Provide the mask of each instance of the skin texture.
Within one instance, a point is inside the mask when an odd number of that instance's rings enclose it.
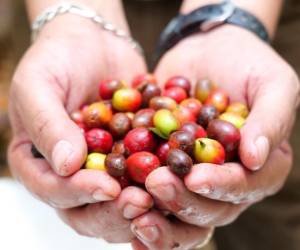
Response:
[[[298,102],[299,90],[299,83],[295,73],[288,64],[277,55],[274,50],[247,31],[227,25],[204,35],[195,35],[184,40],[164,55],[155,72],[159,82],[163,82],[174,74],[182,74],[194,82],[200,78],[206,77],[217,83],[230,94],[231,100],[246,103],[251,109],[248,119],[241,132],[242,139],[240,149],[242,164],[234,163],[227,163],[221,166],[212,164],[201,164],[193,166],[191,173],[184,178],[184,183],[166,168],[160,168],[151,173],[146,181],[146,188],[163,210],[169,211],[179,219],[184,222],[204,228],[211,226],[221,226],[232,222],[250,205],[276,193],[282,186],[290,170],[292,162],[292,152],[287,141],[293,123]],[[159,241],[153,243],[148,241],[145,245],[152,249],[159,249]],[[276,102],[276,111],[271,107]],[[182,249],[186,249],[183,242]],[[158,238],[162,237],[162,233]]]
[[[184,250],[203,242],[212,232],[211,227],[228,224],[249,206],[278,191],[283,184],[290,170],[292,159],[292,152],[286,141],[292,125],[298,100],[298,80],[293,70],[270,48],[249,32],[236,27],[224,26],[204,35],[196,35],[184,40],[162,58],[155,73],[161,83],[173,75],[184,75],[193,81],[206,76],[219,84],[231,94],[232,100],[247,103],[252,109],[243,131],[240,152],[244,166],[234,163],[219,166],[211,164],[202,164],[194,166],[190,175],[186,176],[183,182],[166,168],[160,168],[151,173],[146,181],[146,187],[153,196],[157,205],[178,218],[169,220],[156,210],[146,213],[153,204],[151,196],[137,187],[128,187],[121,192],[118,183],[103,171],[78,170],[81,166],[86,155],[86,145],[80,131],[66,113],[76,110],[84,103],[94,99],[98,84],[100,80],[111,78],[130,80],[136,75],[147,71],[143,59],[123,41],[101,31],[89,21],[68,15],[55,19],[44,28],[35,44],[30,48],[21,61],[14,76],[11,90],[10,115],[14,136],[9,152],[9,160],[14,175],[35,195],[52,206],[58,208],[58,212],[65,222],[81,234],[93,237],[101,237],[110,242],[133,242],[134,249],[168,250],[173,247],[177,250]],[[34,159],[30,154],[31,140],[48,160]],[[35,7],[30,9],[31,19],[45,7],[33,0],[27,0]],[[106,19],[111,13],[116,12],[114,8],[102,9]],[[109,19],[119,25],[120,18]],[[258,152],[254,141],[260,146]],[[134,61],[129,68],[128,61]],[[272,108],[276,102],[276,111]],[[86,27],[79,31],[80,26]]]
[[[81,131],[69,117],[69,113],[79,108],[82,104],[95,100],[99,81],[109,78],[120,78],[130,81],[137,73],[146,72],[144,60],[125,42],[101,30],[89,20],[76,17],[72,15],[64,15],[54,20],[45,27],[35,43],[28,50],[21,61],[14,75],[10,95],[10,117],[14,133],[8,155],[11,168],[16,178],[20,180],[35,196],[57,209],[59,213],[69,225],[82,234],[103,238],[110,241],[122,242],[129,241],[135,237],[131,233],[129,220],[146,212],[154,204],[150,195],[138,188],[127,188],[121,192],[118,182],[103,171],[79,170],[84,162],[87,152],[87,147]],[[47,161],[42,159],[34,159],[30,153],[31,141],[35,144],[39,151],[46,157]],[[112,223],[97,223],[106,216],[108,208],[112,217],[107,216]],[[129,69],[127,61],[136,61]],[[77,30],[78,25],[86,28],[82,30]]]

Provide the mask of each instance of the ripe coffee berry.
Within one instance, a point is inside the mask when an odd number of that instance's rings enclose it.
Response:
[[[95,129],[97,128],[89,130],[85,133],[86,143],[87,141],[88,149],[92,152],[104,153],[108,153],[111,151],[113,143],[113,139],[110,133],[102,129]]]
[[[170,147],[170,149],[179,149],[187,153],[187,154],[191,154],[193,151],[194,147],[194,143],[195,139],[193,135],[189,132],[183,131],[177,131],[173,133],[172,133],[169,139],[168,143]]]
[[[241,137],[240,132],[234,125],[228,122],[221,120],[217,119],[210,122],[207,129],[207,134],[209,138],[214,139],[221,143],[223,146],[226,152],[230,152],[235,150],[238,148]]]
[[[182,177],[189,173],[193,165],[193,161],[190,156],[183,151],[178,149],[171,149],[168,154],[167,161],[167,163],[171,171],[175,173],[177,175],[181,177]]]
[[[204,128],[206,128],[208,126],[209,122],[215,119],[219,116],[219,112],[218,111],[214,106],[210,105],[204,105],[200,111],[200,112],[197,118],[197,123],[203,127]]]
[[[136,152],[145,151],[151,152],[155,149],[156,145],[156,140],[152,132],[146,128],[136,128],[132,130],[126,135],[124,139],[124,143],[125,147],[129,154],[132,154]]]
[[[131,121],[129,117],[126,114],[122,113],[118,113],[114,114],[110,122],[109,123],[109,128],[112,135],[116,138],[120,138],[124,137],[131,128]]]
[[[185,131],[191,133],[193,135],[194,139],[200,138],[204,138],[208,135],[207,134],[203,127],[194,122],[187,122],[183,124],[180,129],[181,131]]]
[[[133,154],[126,160],[128,171],[128,173],[131,179],[138,183],[144,184],[147,177],[152,171],[159,167],[160,167],[160,162],[158,158],[158,157],[151,153],[147,152],[138,152]]]
[[[125,174],[127,166],[126,165],[126,161],[125,157],[121,154],[113,153],[111,153],[107,155],[105,161],[105,165],[108,172],[111,176],[118,177],[122,176]]]
[[[186,78],[182,76],[175,76],[170,78],[169,78],[165,84],[165,87],[166,89],[174,87],[179,87],[185,90],[188,95],[191,89],[191,85],[190,81]]]
[[[148,108],[147,109],[143,109],[137,112],[134,117],[132,123],[132,127],[134,128],[141,127],[145,127],[149,128],[154,126],[153,122],[153,118],[155,113],[155,110]]]
[[[99,96],[104,100],[106,100],[111,99],[115,91],[124,87],[125,85],[122,81],[114,80],[105,80],[101,82],[100,81],[99,90]]]
[[[170,148],[169,143],[166,141],[165,141],[161,143],[158,147],[156,151],[156,154],[158,157],[162,166],[166,165],[167,163],[167,158]]]
[[[163,96],[165,96],[171,98],[177,102],[178,103],[179,103],[187,98],[187,94],[185,90],[183,88],[179,87],[173,87],[166,89],[163,94]]]
[[[149,83],[148,84],[144,84],[146,85],[141,89],[142,99],[142,106],[144,107],[148,107],[149,103],[152,98],[156,96],[160,96],[161,92],[161,90],[157,84]]]

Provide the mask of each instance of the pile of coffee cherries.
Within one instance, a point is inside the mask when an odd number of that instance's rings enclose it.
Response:
[[[99,101],[85,106],[71,114],[71,118],[82,130],[85,136],[89,151],[84,168],[105,171],[118,180],[122,187],[135,184],[144,184],[147,176],[154,170],[162,166],[167,166],[177,175],[182,177],[188,174],[194,164],[201,163],[207,163],[222,164],[226,161],[238,161],[238,150],[240,139],[240,129],[243,125],[248,114],[248,108],[242,103],[230,103],[228,93],[218,88],[208,80],[199,80],[195,85],[193,91],[191,82],[183,76],[174,76],[167,80],[163,89],[160,88],[154,76],[150,74],[136,76],[129,87],[123,80],[110,80],[102,81],[99,86]]]

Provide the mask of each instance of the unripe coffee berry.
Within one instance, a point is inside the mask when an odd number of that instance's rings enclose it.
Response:
[[[106,155],[105,154],[97,153],[92,153],[88,155],[85,165],[85,168],[88,169],[97,170],[106,171],[105,162]]]

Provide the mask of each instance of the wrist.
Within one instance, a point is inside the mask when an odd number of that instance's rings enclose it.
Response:
[[[120,0],[108,1],[100,0],[92,0],[88,1],[80,0],[48,0],[44,1],[36,0],[26,0],[27,11],[30,22],[32,23],[37,17],[39,15],[49,8],[57,5],[63,2],[85,7],[90,9],[101,15],[104,19],[112,23],[129,34],[129,30],[128,26],[123,9],[122,1]]]
[[[283,0],[274,1],[272,0],[263,0],[265,1],[255,0],[251,1],[247,0],[231,0],[236,6],[249,12],[260,20],[267,30],[270,37],[273,37],[276,30],[277,24],[282,6]],[[185,0],[182,5],[180,11],[181,13],[186,14],[196,9],[206,5],[211,4],[221,3],[223,0]]]

